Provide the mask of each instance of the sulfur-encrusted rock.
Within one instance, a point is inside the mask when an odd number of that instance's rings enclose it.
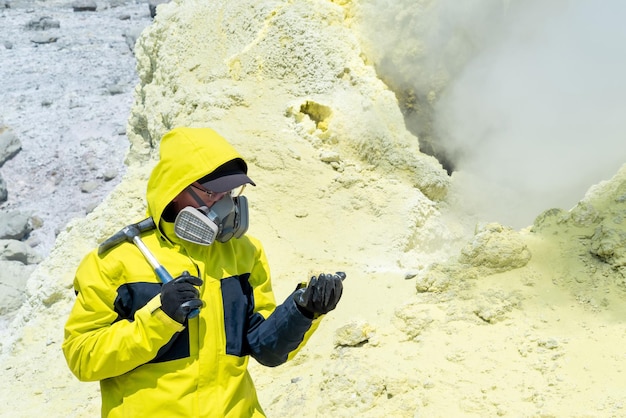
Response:
[[[499,271],[506,271],[525,266],[531,258],[530,251],[519,233],[511,228],[495,223],[491,223],[484,226],[462,250],[459,259],[461,263],[468,264],[476,267],[480,266]]]

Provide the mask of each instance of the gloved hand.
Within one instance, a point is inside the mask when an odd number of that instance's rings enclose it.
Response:
[[[336,272],[336,274],[321,274],[317,277],[313,276],[310,280],[307,287],[300,289],[295,293],[294,298],[297,305],[304,314],[309,317],[313,317],[317,314],[326,314],[335,308],[342,295],[343,286],[342,281],[347,276],[342,272]]]
[[[184,323],[191,312],[202,307],[203,303],[199,298],[199,291],[195,286],[201,286],[203,282],[200,278],[190,275],[186,270],[182,275],[173,280],[162,285],[161,292],[161,308],[169,317],[182,324]]]

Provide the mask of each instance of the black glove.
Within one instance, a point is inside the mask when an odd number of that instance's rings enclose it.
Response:
[[[318,314],[326,314],[335,308],[342,295],[343,286],[342,281],[347,276],[342,271],[335,274],[321,274],[316,278],[314,275],[309,282],[307,287],[297,290],[294,296],[294,299],[301,312],[306,316],[311,318]]]
[[[203,282],[200,278],[190,275],[186,270],[182,275],[173,280],[162,285],[161,292],[161,308],[169,317],[182,324],[184,324],[189,314],[193,311],[202,307],[203,303],[199,298],[199,291],[195,286],[201,286]]]

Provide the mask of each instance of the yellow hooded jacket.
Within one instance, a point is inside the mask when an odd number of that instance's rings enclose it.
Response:
[[[297,308],[291,294],[279,307],[275,303],[267,260],[260,242],[249,236],[203,246],[182,241],[173,232],[173,223],[163,220],[164,208],[187,186],[229,161],[241,157],[234,148],[213,130],[206,128],[177,128],[165,135],[160,144],[160,159],[149,178],[147,190],[148,215],[152,216],[158,228],[142,233],[141,239],[174,278],[186,271],[201,278],[200,297],[204,303],[199,315],[182,325],[172,319],[160,309],[160,283],[151,266],[133,243],[125,242],[100,255],[95,249],[83,259],[77,270],[74,283],[77,299],[66,324],[63,351],[71,371],[82,381],[101,381],[102,417],[264,417],[247,367],[249,355],[266,366],[276,366],[291,358],[307,340],[319,323],[304,316]]]

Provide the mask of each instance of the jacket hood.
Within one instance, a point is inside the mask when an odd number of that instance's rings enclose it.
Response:
[[[245,172],[247,172],[247,166],[241,155],[221,136],[211,128],[175,128],[164,135],[160,142],[159,149],[160,158],[149,177],[146,196],[148,211],[148,216],[152,216],[156,225],[160,224],[164,210],[176,196],[192,183],[210,174],[222,165],[232,160],[240,159]]]

